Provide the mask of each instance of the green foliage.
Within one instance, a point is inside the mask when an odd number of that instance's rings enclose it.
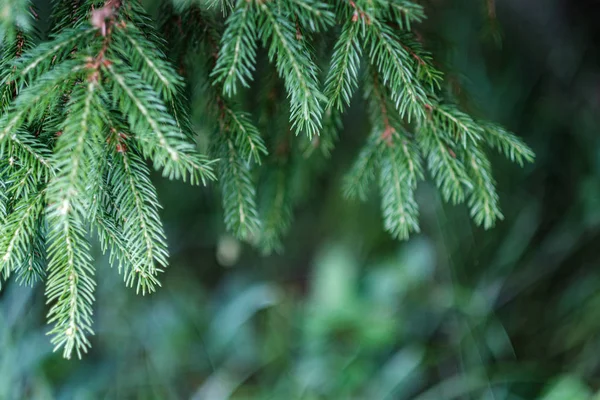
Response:
[[[475,223],[489,229],[502,215],[487,150],[493,148],[519,164],[533,161],[533,152],[518,138],[497,125],[479,120],[451,101],[443,88],[443,75],[412,28],[425,18],[425,8],[409,0],[303,1],[178,1],[161,8],[162,25],[157,28],[138,2],[84,0],[79,2],[55,1],[53,6],[48,37],[34,45],[29,36],[33,19],[25,19],[29,5],[23,0],[1,21],[3,58],[1,62],[0,171],[0,280],[15,273],[19,281],[29,283],[45,278],[53,345],[69,358],[74,351],[80,357],[90,346],[95,271],[89,234],[96,233],[102,249],[123,275],[125,283],[143,294],[153,292],[160,284],[157,276],[168,264],[167,240],[159,215],[160,206],[148,164],[168,178],[200,185],[219,177],[225,227],[238,238],[253,243],[266,253],[282,250],[282,237],[292,224],[294,205],[303,192],[294,186],[299,174],[309,181],[320,162],[331,154],[341,131],[344,114],[358,89],[362,89],[371,131],[344,181],[345,196],[366,199],[375,181],[380,195],[384,227],[394,238],[405,239],[419,230],[419,209],[416,199],[417,184],[425,179],[425,165],[445,201],[468,204]],[[204,129],[211,133],[208,146],[217,161],[212,161],[198,151],[189,110],[201,96]],[[260,100],[245,101],[243,88],[261,85]]]
[[[223,81],[223,89],[225,94],[231,95],[236,93],[236,87],[237,80],[246,87],[250,86],[248,80],[251,79],[256,59],[256,44],[257,36],[256,17],[252,10],[254,5],[252,1],[239,0],[238,4],[230,16],[227,20],[227,27],[222,38],[219,57],[216,65],[212,72],[216,83]]]
[[[269,61],[275,60],[276,67],[279,75],[284,81],[286,90],[290,99],[290,115],[292,126],[297,132],[306,132],[309,138],[318,133],[321,127],[322,105],[325,99],[320,91],[317,77],[318,69],[312,58],[312,54],[303,37],[301,31],[294,27],[293,23],[290,19],[290,13],[284,13],[272,2],[259,2],[260,15],[259,26],[260,36],[264,44],[268,46]]]
[[[223,139],[218,153],[223,161],[220,165],[220,171],[219,176],[223,190],[223,200],[224,216],[226,227],[237,236],[243,239],[250,240],[253,236],[257,234],[260,224],[256,204],[256,192],[248,163],[244,159],[237,149],[231,137]]]
[[[383,144],[380,151],[382,156],[380,162],[379,183],[382,200],[382,213],[384,217],[384,226],[394,237],[406,239],[411,232],[419,232],[418,215],[418,208],[414,195],[418,180],[424,178],[417,148],[406,137],[402,138],[399,134],[395,134],[390,144]]]
[[[340,36],[335,45],[325,87],[325,94],[328,99],[328,107],[334,107],[339,109],[343,109],[344,105],[348,106],[354,92],[358,85],[358,75],[360,67],[360,61],[361,51],[358,38],[360,30],[360,25],[351,21],[347,21],[342,27]]]
[[[166,104],[177,95],[181,80],[163,55],[156,51],[156,45],[136,28],[131,9],[117,2],[94,12],[108,12],[101,21],[88,16],[74,28],[66,27],[47,41],[22,54],[13,53],[13,61],[5,66],[15,72],[5,74],[4,85],[16,87],[0,119],[0,137],[2,148],[3,213],[0,268],[5,277],[15,271],[23,282],[30,283],[48,273],[46,295],[51,306],[48,314],[53,344],[68,358],[75,351],[80,358],[90,345],[95,279],[95,271],[88,238],[90,231],[98,230],[105,250],[112,249],[128,284],[145,293],[153,291],[157,285],[156,275],[167,263],[166,241],[158,214],[158,200],[146,166],[138,151],[168,177],[184,179],[196,184],[213,178],[210,163],[183,134]]]

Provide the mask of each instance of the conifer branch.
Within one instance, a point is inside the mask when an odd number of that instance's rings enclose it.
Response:
[[[103,254],[109,253],[109,262],[112,266],[116,260],[119,263],[117,267],[119,274],[123,274],[126,285],[132,288],[135,274],[131,273],[137,262],[130,253],[123,240],[123,232],[119,228],[114,216],[109,214],[103,210],[95,215],[94,221]]]
[[[18,61],[16,65],[16,71],[21,79],[35,79],[42,73],[48,70],[51,65],[63,60],[72,50],[78,42],[83,42],[89,39],[96,29],[86,27],[75,29],[67,29],[58,34],[53,41],[40,44],[22,56]]]
[[[80,9],[71,17],[60,4],[53,39],[21,54],[10,55],[17,61],[0,65],[3,82],[11,90],[3,90],[3,112],[0,118],[0,182],[6,191],[2,193],[0,228],[9,234],[0,239],[1,275],[5,278],[15,270],[19,281],[29,283],[44,277],[47,258],[46,296],[51,306],[48,316],[53,343],[68,359],[75,351],[80,358],[90,345],[87,335],[91,334],[94,273],[86,229],[88,225],[98,231],[103,250],[111,249],[111,260],[118,259],[127,285],[135,285],[143,294],[160,285],[155,275],[167,263],[166,243],[157,211],[159,206],[145,163],[137,154],[137,145],[166,176],[198,183],[214,178],[210,161],[197,152],[190,138],[187,116],[180,102],[182,81],[151,40],[134,25],[144,17],[120,19],[132,8],[122,9],[120,1],[110,0],[91,13],[90,26],[81,16]],[[127,120],[129,136],[114,131],[115,121]]]
[[[214,175],[209,161],[202,157],[194,154],[194,147],[187,140],[174,120],[168,113],[166,107],[156,93],[135,74],[120,71],[115,65],[107,64],[102,67],[113,79],[113,91],[120,110],[127,118],[130,130],[136,133],[135,137],[140,145],[144,156],[153,160],[155,168],[162,169],[164,175],[172,179],[180,179],[195,184],[214,179]]]
[[[398,32],[398,37],[402,46],[410,55],[412,59],[416,74],[421,83],[428,92],[429,95],[438,91],[442,88],[443,78],[443,73],[435,67],[431,53],[425,50],[422,43],[418,41],[412,32]]]
[[[379,185],[381,193],[381,205],[385,228],[394,238],[407,239],[411,232],[419,232],[418,215],[418,207],[414,197],[414,192],[416,185],[416,165],[415,160],[406,157],[405,148],[399,142],[391,145],[382,144],[379,178]]]
[[[34,84],[21,91],[19,95],[11,105],[8,112],[4,113],[0,119],[0,142],[25,124],[37,119],[41,119],[48,108],[55,106],[60,99],[60,92],[71,82],[77,77],[77,73],[83,70],[82,64],[75,61],[68,61],[55,68],[39,77]]]
[[[129,43],[130,47],[122,43],[118,46],[120,58],[125,60],[129,60],[132,66],[135,70],[140,71],[143,79],[152,86],[155,91],[160,94],[165,102],[171,102],[177,94],[181,87],[182,83],[181,77],[177,74],[173,67],[165,60],[165,56],[156,49],[156,45],[145,38],[142,32],[137,28],[133,22],[123,22],[121,28],[116,30],[113,36],[115,41],[123,40]],[[132,49],[133,51],[124,52],[128,49]]]
[[[342,27],[340,36],[335,45],[331,63],[325,85],[325,95],[328,99],[327,108],[335,108],[342,110],[344,105],[348,106],[354,91],[358,85],[358,75],[360,67],[360,61],[361,51],[359,43],[360,24],[350,21]]]
[[[9,274],[16,269],[16,267],[26,262],[27,258],[32,255],[29,252],[37,235],[38,229],[37,222],[44,208],[44,191],[23,199],[18,202],[10,214],[2,224],[4,229],[2,237],[0,237],[0,270],[4,270],[5,274]]]
[[[48,189],[48,217],[50,225],[49,269],[50,273],[46,285],[46,293],[49,303],[53,303],[48,315],[49,323],[54,323],[54,327],[50,332],[55,349],[63,347],[63,355],[68,359],[74,350],[80,358],[90,345],[87,334],[93,334],[91,327],[92,306],[95,283],[92,277],[94,269],[91,263],[90,246],[85,237],[86,233],[84,226],[87,206],[89,202],[85,194],[88,177],[96,162],[92,148],[99,143],[91,140],[97,132],[103,132],[98,117],[98,82],[90,76],[84,85],[78,85],[73,91],[70,104],[70,112],[65,120],[63,133],[58,140],[54,163],[59,173],[50,183]]]
[[[0,226],[5,226],[6,220],[8,216],[8,207],[9,199],[7,191],[8,190],[8,186],[6,182],[6,175],[5,171],[6,167],[0,164]]]
[[[468,168],[468,173],[473,183],[473,187],[468,202],[473,219],[477,225],[482,225],[486,229],[493,227],[497,219],[504,219],[498,204],[499,198],[495,186],[495,182],[492,176],[491,169],[491,165],[487,157],[483,151],[475,147],[465,151],[465,162]]]
[[[257,32],[255,12],[253,12],[254,2],[247,0],[238,0],[237,4],[232,14],[227,20],[227,27],[221,39],[221,44],[217,61],[211,75],[216,83],[222,84],[224,94],[231,96],[236,94],[237,80],[245,87],[248,87],[254,70],[254,66],[256,59],[256,48]]]
[[[220,154],[220,158],[223,160],[220,165],[220,178],[222,190],[222,197],[224,213],[224,218],[227,229],[239,238],[245,240],[249,240],[256,236],[259,232],[260,224],[256,203],[256,190],[247,163],[241,156],[231,138],[226,137],[222,139]]]
[[[367,24],[367,42],[370,48],[369,53],[372,63],[381,75],[383,83],[390,88],[391,96],[402,118],[406,117],[409,122],[413,118],[418,121],[424,119],[426,106],[429,104],[425,90],[418,80],[410,54],[402,45],[399,38],[392,29],[372,18],[370,24]]]
[[[21,160],[24,166],[28,166],[30,174],[44,180],[48,178],[53,173],[50,161],[50,151],[41,143],[34,138],[26,131],[19,130],[17,133],[12,134],[2,150],[0,150],[0,155],[6,153],[13,163]]]
[[[45,230],[43,225],[44,223],[43,217],[40,217],[36,224],[36,233],[32,238],[29,244],[24,261],[16,267],[15,271],[17,284],[33,286],[36,283],[42,281],[46,276],[47,263],[46,262],[46,244],[45,239],[46,235]]]
[[[91,345],[86,335],[93,335],[92,324],[92,305],[94,298],[95,283],[93,279],[94,271],[91,261],[90,246],[86,239],[86,234],[83,225],[70,215],[56,222],[51,218],[50,244],[48,250],[50,262],[48,267],[49,273],[46,283],[46,292],[47,302],[52,304],[48,316],[48,324],[54,324],[53,328],[48,334],[53,336],[51,340],[55,351],[62,347],[64,358],[70,358],[74,350],[79,358],[86,352]]]
[[[64,123],[63,133],[58,140],[53,163],[58,174],[50,183],[48,190],[48,195],[50,206],[49,211],[58,221],[65,220],[71,215],[76,215],[80,222],[84,220],[88,203],[85,195],[89,174],[93,171],[98,160],[94,158],[94,147],[100,146],[101,142],[93,140],[95,135],[103,131],[98,102],[99,83],[90,76],[85,85],[78,85],[73,91],[69,107],[70,111]]]
[[[325,99],[323,95],[318,88],[317,73],[317,67],[311,58],[310,53],[303,41],[296,38],[296,30],[291,22],[270,2],[258,3],[261,10],[261,16],[259,24],[260,35],[264,43],[270,42],[268,55],[271,61],[275,60],[276,65],[279,75],[284,81],[290,100],[292,127],[299,133],[305,131],[309,138],[318,133],[321,127],[322,103]]]
[[[141,142],[142,147],[145,151],[147,157],[152,158],[156,157],[161,160],[159,168],[164,166],[167,162],[178,163],[180,159],[180,152],[189,149],[189,145],[181,139],[176,124],[166,112],[166,108],[162,102],[156,95],[136,74],[122,72],[116,69],[114,65],[109,64],[104,66],[109,75],[113,78],[115,92],[119,107],[122,113],[127,116],[130,129],[134,132],[148,135],[146,140],[155,140],[150,152],[149,142]]]
[[[475,123],[471,117],[451,106],[441,104],[434,107],[431,116],[431,123],[453,140],[462,144],[463,148],[467,148],[468,144],[474,144],[480,141],[482,134],[482,129],[479,125]]]
[[[463,163],[457,158],[456,153],[445,139],[437,132],[435,128],[430,125],[422,128],[418,135],[419,143],[422,152],[427,155],[427,161],[429,170],[442,194],[443,198],[447,201],[451,201],[455,204],[460,203],[464,201],[466,190],[471,190],[473,186],[469,178]]]
[[[315,150],[319,150],[322,156],[326,158],[329,158],[339,138],[339,133],[342,128],[342,114],[340,110],[327,108],[324,114],[323,126],[320,135],[316,136],[311,139],[306,138],[303,148],[304,148],[303,154],[304,158],[308,158],[313,154]]]
[[[235,145],[240,151],[241,156],[249,162],[253,161],[260,165],[261,163],[261,156],[267,155],[267,150],[263,140],[257,128],[251,122],[248,114],[234,110],[225,106],[224,108],[225,118],[224,122],[228,127],[231,133],[235,138]]]
[[[160,207],[155,190],[150,181],[149,172],[139,157],[131,150],[123,151],[115,155],[109,179],[116,193],[116,217],[123,222],[121,234],[124,239],[124,246],[129,259],[134,260],[132,270],[137,277],[136,291],[144,294],[154,292],[156,285],[155,275],[163,269],[167,264],[168,255],[166,239],[158,213]],[[121,244],[113,239],[112,244],[122,253]],[[112,233],[106,229],[104,233]]]
[[[518,137],[497,125],[489,123],[483,123],[483,136],[487,144],[505,155],[510,160],[517,163],[521,166],[523,166],[525,162],[533,162],[535,158],[533,151]]]

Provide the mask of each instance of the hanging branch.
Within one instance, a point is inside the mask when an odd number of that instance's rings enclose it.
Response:
[[[0,282],[15,275],[18,282],[45,281],[51,341],[67,357],[83,355],[90,347],[96,269],[91,254],[90,232],[96,234],[101,246],[128,286],[145,295],[160,287],[159,275],[168,265],[168,244],[159,213],[161,205],[150,177],[150,165],[167,177],[202,185],[219,177],[226,230],[268,253],[282,250],[282,237],[292,224],[293,206],[303,191],[296,188],[297,178],[330,155],[337,140],[344,140],[340,121],[359,90],[365,98],[370,130],[344,180],[343,191],[347,197],[367,200],[373,185],[379,193],[384,229],[399,240],[419,231],[418,183],[424,180],[426,169],[446,202],[467,203],[475,223],[490,229],[502,216],[488,152],[490,147],[520,165],[534,160],[534,154],[522,140],[496,124],[474,117],[449,100],[443,89],[443,76],[414,27],[426,17],[426,9],[412,0],[279,0],[242,0],[165,6],[162,37],[138,1],[59,0],[53,3],[48,40],[33,40],[37,20],[27,0],[13,0],[0,17],[0,112]],[[198,151],[186,94],[205,100],[209,107],[202,120],[212,133],[209,147],[218,160],[212,160]],[[261,117],[245,111],[244,91],[254,84],[266,99],[249,104]],[[221,15],[209,7],[220,5]],[[263,61],[259,44],[266,50]]]

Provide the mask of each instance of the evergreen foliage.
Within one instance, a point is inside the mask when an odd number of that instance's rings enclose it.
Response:
[[[195,184],[214,178],[209,160],[198,152],[178,121],[188,117],[169,106],[179,94],[181,81],[155,43],[151,35],[146,35],[137,28],[141,21],[135,8],[116,1],[109,2],[94,9],[88,4],[89,16],[72,24],[63,20],[64,28],[52,34],[50,39],[21,54],[14,52],[11,62],[5,62],[3,86],[12,89],[12,95],[6,95],[1,121],[3,209],[0,269],[5,278],[15,272],[22,281],[29,282],[46,276],[46,294],[51,307],[48,315],[53,343],[67,358],[75,351],[80,358],[90,345],[94,291],[94,268],[90,250],[89,233],[98,231],[104,249],[111,249],[111,257],[117,257],[127,285],[135,286],[140,293],[152,292],[158,284],[156,275],[166,265],[168,256],[165,236],[158,214],[159,203],[144,158],[150,161],[168,177],[185,179]],[[57,2],[57,16],[71,19],[67,12],[59,12],[61,7],[69,7],[68,2]],[[17,26],[16,40],[28,40],[25,32]]]
[[[74,351],[79,357],[89,348],[95,283],[90,234],[95,234],[128,285],[145,295],[160,286],[157,276],[168,264],[167,240],[159,217],[160,204],[150,177],[149,163],[166,177],[200,185],[219,177],[226,228],[237,237],[257,245],[266,253],[282,249],[281,237],[292,224],[296,171],[306,169],[319,155],[329,157],[341,129],[342,116],[360,87],[363,92],[372,129],[343,183],[346,197],[366,199],[374,182],[379,190],[384,228],[395,238],[405,239],[419,228],[415,190],[428,171],[446,202],[466,203],[476,224],[489,228],[502,216],[487,153],[491,147],[520,164],[533,161],[533,152],[518,138],[499,126],[479,119],[461,110],[444,89],[442,74],[412,28],[426,17],[423,7],[409,0],[270,1],[262,0],[166,2],[161,11],[162,23],[156,26],[139,3],[132,0],[107,0],[55,1],[48,38],[35,33],[34,22],[40,18],[25,0],[14,0],[13,12],[1,21],[3,59],[0,64],[2,83],[0,130],[0,280],[15,274],[22,283],[45,280],[53,345],[69,358]],[[186,99],[193,84],[198,84],[207,107],[205,122],[211,131],[211,159],[198,151]],[[262,87],[254,115],[244,111],[243,88],[252,86],[255,79]],[[191,57],[198,53],[204,64]]]

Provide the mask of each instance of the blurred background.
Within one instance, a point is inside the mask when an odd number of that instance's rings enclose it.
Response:
[[[225,234],[217,187],[197,188],[156,178],[172,257],[158,292],[144,298],[125,288],[116,270],[98,252],[97,273],[98,286],[92,351],[82,360],[67,361],[51,351],[45,323],[46,309],[42,286],[31,288],[10,284],[0,292],[0,399],[278,399],[593,399],[600,388],[600,68],[600,3],[595,0],[434,0],[427,2],[428,21],[418,28],[444,70],[452,92],[468,112],[499,122],[525,139],[537,154],[536,163],[521,169],[500,157],[493,160],[505,220],[489,231],[477,229],[471,221],[466,207],[445,205],[429,182],[419,186],[422,233],[405,242],[394,241],[383,231],[377,196],[363,204],[343,200],[340,181],[369,132],[359,95],[345,120],[338,144],[327,162],[309,159],[310,172],[297,176],[298,202],[282,254],[264,256]],[[200,98],[194,112],[199,133],[204,130]]]

